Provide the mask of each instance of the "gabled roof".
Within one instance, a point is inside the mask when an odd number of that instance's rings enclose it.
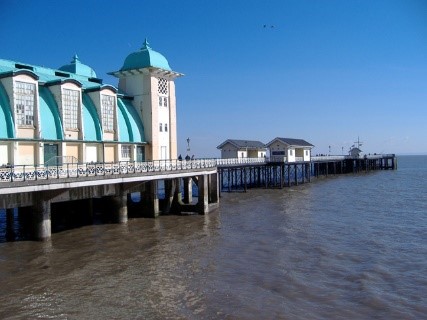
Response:
[[[217,149],[221,149],[225,144],[229,143],[233,145],[237,148],[257,149],[265,149],[265,144],[259,141],[245,140],[232,139],[228,139],[225,141],[217,147]]]
[[[268,147],[272,144],[277,140],[281,141],[281,142],[290,146],[299,147],[313,147],[315,146],[302,139],[287,138],[283,138],[277,137],[265,145]]]

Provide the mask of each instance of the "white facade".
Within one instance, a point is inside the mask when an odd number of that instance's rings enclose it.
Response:
[[[0,166],[8,164],[17,165],[52,165],[54,161],[105,162],[177,159],[177,131],[175,85],[174,79],[183,75],[171,70],[164,56],[150,48],[146,41],[141,49],[128,55],[121,69],[111,74],[119,78],[118,90],[114,86],[102,83],[90,67],[81,63],[76,55],[72,62],[57,69],[53,69],[0,59]]]
[[[132,73],[124,71],[113,74],[119,77],[119,89],[129,93],[135,97],[133,102],[142,118],[144,126],[146,140],[152,148],[147,148],[146,158],[151,160],[170,159],[177,159],[177,139],[176,116],[176,104],[174,78],[180,75],[153,68],[146,68]],[[165,87],[161,85],[165,83]]]
[[[304,140],[298,139],[275,138],[275,139],[268,143],[267,146],[269,149],[270,158],[272,161],[287,162],[293,163],[294,162],[306,162],[310,161],[311,157],[311,150],[313,146]]]
[[[242,158],[264,158],[266,155],[266,149],[263,143],[257,141],[235,140],[229,139],[217,147],[217,148],[221,150],[221,159]]]

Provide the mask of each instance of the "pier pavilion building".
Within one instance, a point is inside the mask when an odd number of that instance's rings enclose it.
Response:
[[[146,40],[141,49],[128,55],[120,69],[109,74],[118,78],[118,87],[104,83],[90,66],[84,65],[76,54],[70,63],[54,69],[8,60],[0,59],[0,165],[54,165],[66,163],[137,161],[167,159],[177,159],[176,101],[174,80],[183,74],[172,71],[166,58],[161,54],[153,50]]]
[[[228,139],[221,144],[216,148],[221,150],[221,159],[240,158],[264,158],[266,155],[267,149],[263,143],[259,141],[245,140],[232,139]]]
[[[311,158],[311,150],[314,146],[308,142],[302,139],[284,138],[277,137],[265,145],[269,149],[270,159],[275,161],[286,162],[309,162]]]

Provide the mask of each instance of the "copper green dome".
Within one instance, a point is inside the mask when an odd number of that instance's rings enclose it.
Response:
[[[138,69],[150,67],[154,67],[166,70],[171,71],[171,69],[166,58],[161,54],[151,49],[146,38],[143,45],[141,49],[128,55],[125,60],[123,65],[120,71]]]
[[[80,62],[80,61],[77,55],[76,54],[70,64],[60,67],[59,70],[68,72],[83,76],[90,78],[96,78],[96,74],[94,70],[90,67]]]

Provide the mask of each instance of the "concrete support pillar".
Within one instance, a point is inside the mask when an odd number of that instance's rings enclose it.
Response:
[[[166,180],[164,181],[165,187],[165,203],[164,207],[163,212],[167,214],[171,212],[171,209],[174,198],[175,193],[176,189],[176,180],[174,179],[170,180]]]
[[[35,202],[32,208],[33,222],[33,234],[32,236],[34,239],[43,241],[50,240],[51,236],[51,204],[50,200],[43,199],[42,197],[37,198],[39,199],[35,199]]]
[[[154,180],[146,183],[146,187],[144,193],[143,192],[144,212],[145,210],[144,215],[146,216],[155,218],[159,216],[160,211],[159,210],[158,186],[158,181]]]
[[[205,214],[209,212],[209,205],[208,184],[208,176],[206,175],[201,175],[199,176],[198,177],[198,195],[197,212],[200,214]]]
[[[184,197],[183,202],[186,204],[191,204],[193,200],[192,197],[192,178],[190,177],[188,177],[183,179],[184,183],[183,188],[184,186]]]
[[[112,214],[114,218],[115,221],[119,223],[127,223],[128,219],[127,198],[127,194],[119,194],[121,195],[111,197],[111,206]]]
[[[209,203],[218,203],[219,201],[219,180],[218,173],[214,173],[214,174],[209,175]],[[246,188],[246,184],[245,182],[245,186]]]

